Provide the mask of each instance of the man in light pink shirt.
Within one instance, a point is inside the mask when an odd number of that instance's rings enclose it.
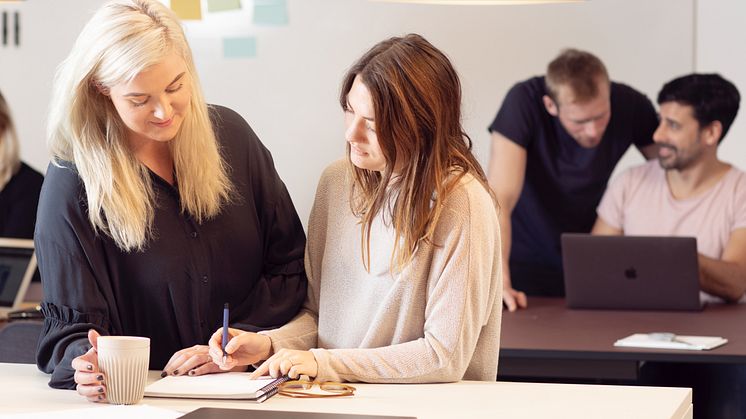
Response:
[[[627,170],[612,181],[597,209],[597,218],[592,234],[620,235],[695,236],[699,253],[700,283],[702,291],[730,302],[746,302],[746,180],[746,173],[718,159],[716,149],[731,125],[738,111],[740,96],[734,85],[716,74],[694,74],[678,78],[664,85],[658,97],[660,108],[660,122],[653,139],[659,147],[657,159]]]

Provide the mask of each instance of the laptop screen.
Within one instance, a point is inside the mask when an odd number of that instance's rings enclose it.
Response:
[[[16,304],[19,299],[19,294],[25,293],[28,284],[35,268],[35,264],[33,244],[32,240],[0,239],[0,308],[11,308]]]
[[[699,276],[696,237],[641,236],[599,236],[566,233],[561,236],[566,301],[569,308],[654,310],[698,310],[702,308],[699,296]]]

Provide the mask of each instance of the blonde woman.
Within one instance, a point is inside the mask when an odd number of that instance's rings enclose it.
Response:
[[[22,238],[31,239],[33,235],[38,201],[43,179],[42,175],[24,163],[20,161],[18,139],[8,103],[0,91],[0,237]]]
[[[150,367],[173,375],[195,375],[220,371],[210,360],[206,344],[212,331],[221,323],[223,303],[231,304],[231,322],[251,330],[280,326],[297,314],[306,293],[306,279],[303,267],[304,232],[287,191],[276,172],[270,155],[241,116],[228,109],[204,104],[189,47],[176,17],[159,2],[148,0],[120,0],[103,5],[86,25],[57,74],[48,128],[53,158],[42,191],[35,239],[43,284],[45,324],[36,359],[41,370],[52,374],[51,387],[73,388],[92,401],[106,401],[106,378],[98,369],[95,347],[98,334],[150,336],[151,340]]]
[[[461,92],[459,80],[448,58],[419,35],[411,35],[380,42],[355,63],[344,78],[340,100],[345,113],[348,160],[332,164],[322,175],[310,219],[306,264],[310,289],[302,312],[286,326],[257,334],[231,329],[225,362],[221,350],[221,328],[210,339],[210,355],[225,369],[266,360],[253,374],[312,376],[319,381],[352,381],[394,383],[418,383],[455,381],[463,379],[495,381],[497,372],[502,291],[499,229],[496,210],[484,174],[470,150],[470,141],[462,129],[460,112]]]

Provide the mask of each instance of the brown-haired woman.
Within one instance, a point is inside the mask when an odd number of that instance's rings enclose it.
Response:
[[[323,173],[310,218],[305,262],[309,280],[309,292],[302,312],[282,328],[256,334],[232,329],[224,360],[219,329],[210,341],[212,359],[225,369],[266,360],[255,372],[255,376],[268,372],[272,375],[287,374],[294,378],[302,374],[324,381],[348,381],[414,383],[453,381],[464,379],[492,381],[496,379],[501,311],[501,275],[500,242],[496,208],[483,172],[470,150],[470,140],[461,127],[459,79],[448,58],[421,36],[412,34],[378,43],[353,65],[344,78],[340,100],[345,113],[348,160],[334,163]]]
[[[34,232],[37,208],[43,177],[40,173],[21,161],[19,155],[19,144],[15,127],[8,103],[0,91],[0,237],[31,239]]]

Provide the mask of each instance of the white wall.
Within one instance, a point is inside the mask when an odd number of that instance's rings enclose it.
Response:
[[[435,6],[382,3],[360,0],[288,0],[290,26],[256,30],[258,57],[252,60],[222,60],[218,43],[196,38],[193,45],[207,100],[234,108],[248,120],[275,157],[275,162],[292,195],[302,219],[306,220],[320,172],[329,162],[343,155],[344,147],[342,115],[337,100],[340,79],[346,68],[372,44],[390,36],[418,31],[450,56],[461,76],[464,89],[464,121],[480,161],[485,162],[490,147],[487,128],[508,88],[515,82],[543,72],[547,62],[565,46],[591,50],[606,62],[613,79],[635,86],[653,99],[662,83],[676,75],[693,71],[694,0],[595,0],[580,4],[513,6]],[[0,7],[21,10],[24,18],[22,48],[0,48],[0,87],[13,107],[23,144],[23,157],[38,169],[46,167],[47,155],[43,144],[45,115],[54,68],[67,53],[80,27],[101,0],[30,0],[24,3]],[[642,160],[634,152],[623,160],[622,167]]]
[[[11,16],[13,11],[19,11],[21,24],[20,47],[0,45],[0,89],[10,105],[21,142],[21,157],[32,166],[43,172],[47,168],[48,158],[45,146],[45,127],[47,110],[51,96],[51,85],[56,66],[61,62],[68,53],[78,33],[93,12],[104,0],[29,0],[28,2],[18,3],[0,4],[0,12],[6,10]],[[12,20],[9,15],[9,22],[12,28]]]
[[[741,93],[741,108],[725,139],[718,149],[720,159],[730,162],[746,171],[746,49],[743,44],[746,39],[746,30],[743,25],[746,20],[746,2],[742,0],[698,0],[696,6],[697,13],[696,38],[696,72],[717,72],[735,84]]]

